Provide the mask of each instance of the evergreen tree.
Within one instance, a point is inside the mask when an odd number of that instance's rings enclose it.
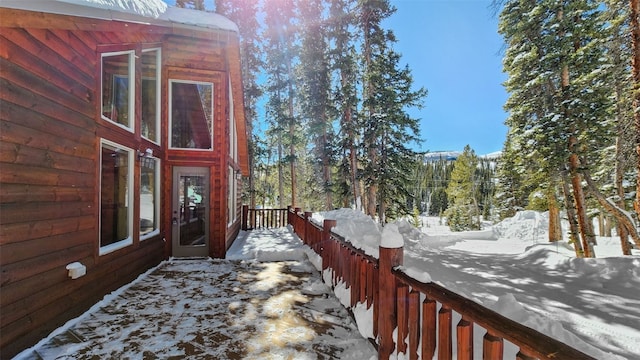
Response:
[[[450,205],[444,213],[447,219],[447,223],[452,231],[457,231],[476,230],[480,229],[479,212],[477,194],[477,182],[476,173],[478,158],[468,144],[462,153],[454,163],[450,181],[446,190]],[[474,215],[476,219],[474,222]]]
[[[633,142],[635,146],[636,154],[636,196],[634,206],[637,218],[640,220],[640,111],[636,110],[640,108],[640,0],[629,0],[630,15],[630,27],[632,58],[632,80],[633,92],[632,92],[634,113],[634,138]],[[631,229],[626,229],[630,231]]]
[[[301,104],[302,114],[306,121],[306,128],[311,142],[313,155],[312,160],[311,182],[318,181],[319,194],[324,194],[324,202],[323,209],[328,210],[333,209],[332,168],[332,162],[331,145],[333,141],[333,127],[330,117],[329,104],[330,88],[326,28],[322,15],[323,11],[323,0],[308,0],[299,2],[302,33],[302,39],[300,55],[300,70],[301,76],[299,90],[301,97]]]
[[[263,63],[260,48],[262,40],[259,33],[257,0],[216,0],[216,12],[224,15],[236,23],[239,29],[244,101],[244,110],[248,136],[249,176],[248,180],[249,206],[255,209],[256,203],[255,169],[257,165],[256,157],[260,150],[258,148],[259,140],[253,126],[258,119],[257,104],[262,95],[262,91],[257,80],[262,69]]]
[[[380,1],[366,0],[361,2],[361,25],[364,36],[365,72],[363,107],[365,112],[363,143],[368,158],[363,170],[366,181],[367,191],[367,213],[372,216],[377,214],[381,223],[386,223],[387,210],[393,216],[410,212],[403,203],[407,197],[408,177],[411,172],[410,165],[415,154],[407,145],[419,140],[418,120],[410,117],[406,112],[407,107],[422,107],[422,101],[426,94],[425,89],[413,90],[411,73],[408,67],[399,68],[400,55],[390,47],[396,40],[392,31],[382,29],[381,21],[394,13],[395,9],[385,0]]]
[[[518,210],[524,209],[527,206],[529,190],[527,192],[524,184],[523,173],[526,168],[517,163],[522,155],[516,150],[521,147],[512,144],[517,140],[513,133],[513,129],[510,129],[503,147],[502,155],[497,164],[497,179],[495,201],[496,209],[499,219],[503,219],[514,216]]]
[[[339,129],[336,140],[333,145],[335,154],[340,157],[337,173],[337,185],[336,192],[342,199],[341,203],[345,207],[353,205],[360,210],[362,193],[360,185],[358,151],[360,138],[358,108],[359,100],[357,94],[359,71],[355,42],[358,37],[358,29],[355,25],[355,12],[356,0],[330,0],[328,31],[329,42],[333,45],[329,51],[333,86],[332,99],[335,115],[339,120]]]
[[[581,181],[583,170],[589,165],[583,162],[598,156],[594,150],[611,139],[607,115],[609,91],[604,80],[604,55],[601,41],[604,31],[604,25],[599,15],[598,3],[586,0],[557,0],[517,1],[505,1],[500,21],[500,31],[505,37],[507,48],[505,56],[505,69],[509,75],[506,86],[511,95],[505,107],[511,112],[507,123],[514,133],[523,137],[516,143],[524,146],[524,151],[543,173],[543,177],[550,180],[544,188],[549,189],[548,194],[553,194],[554,179],[558,179],[563,171],[569,171],[575,207],[577,211],[581,234],[585,244],[593,243],[594,238],[586,217],[585,200]]]
[[[296,179],[296,163],[297,159],[296,146],[301,140],[299,134],[300,124],[294,113],[294,86],[295,82],[293,70],[298,52],[298,37],[296,21],[297,17],[294,0],[284,0],[282,1],[268,1],[264,3],[265,17],[265,69],[268,75],[266,91],[268,98],[266,106],[267,112],[267,120],[270,124],[268,135],[275,139],[278,152],[278,177],[279,207],[285,207],[287,197],[291,206],[296,206],[296,194],[297,190]],[[285,195],[284,188],[285,176],[291,183],[289,196]],[[289,163],[289,173],[285,175],[284,165]]]

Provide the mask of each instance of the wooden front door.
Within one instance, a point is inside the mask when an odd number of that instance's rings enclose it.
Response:
[[[203,167],[173,167],[172,210],[172,254],[176,257],[207,257],[209,250],[209,177],[210,179],[209,168]]]

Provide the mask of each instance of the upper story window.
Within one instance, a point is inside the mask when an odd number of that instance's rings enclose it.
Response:
[[[135,78],[134,68],[135,53],[132,49],[131,51],[104,53],[101,56],[101,106],[102,118],[112,122],[132,132],[134,131],[135,120],[134,122],[135,110],[134,102],[135,96],[134,81],[129,80]]]
[[[206,82],[187,81],[181,80],[170,80],[169,85],[169,113],[170,117],[169,132],[169,136],[170,148],[175,149],[208,150],[213,150],[213,84]]]
[[[151,49],[143,50],[141,58],[142,68],[142,79],[141,130],[141,136],[157,144],[160,142],[159,136],[160,126],[160,99],[161,49]]]

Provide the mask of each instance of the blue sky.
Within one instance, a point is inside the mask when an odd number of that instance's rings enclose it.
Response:
[[[421,119],[421,136],[425,141],[415,149],[425,151],[462,150],[467,143],[479,155],[502,150],[507,128],[504,124],[507,115],[503,109],[507,94],[502,85],[507,76],[502,72],[502,61],[503,39],[497,32],[497,17],[490,7],[491,0],[389,0],[398,10],[385,23],[385,27],[394,31],[398,41],[393,48],[402,55],[401,66],[407,64],[411,69],[415,87],[425,87],[429,92],[422,110],[408,111],[412,116]]]
[[[462,150],[468,143],[478,156],[502,150],[507,128],[503,125],[507,115],[503,109],[507,96],[502,84],[507,77],[502,72],[502,59],[503,39],[497,32],[497,17],[490,8],[491,0],[389,0],[398,9],[383,25],[394,31],[398,41],[393,48],[402,55],[401,66],[408,65],[412,72],[415,88],[424,87],[429,93],[421,110],[409,109],[410,116],[421,119],[421,137],[424,141],[413,148],[418,151],[435,151]],[[213,0],[205,0],[206,8],[213,8]],[[164,0],[172,6],[176,0]]]

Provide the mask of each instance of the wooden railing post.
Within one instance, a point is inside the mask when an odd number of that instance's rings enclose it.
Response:
[[[456,327],[457,335],[457,356],[458,360],[473,360],[474,356],[473,349],[473,323],[469,321],[463,316],[460,320]]]
[[[397,284],[396,279],[391,270],[397,266],[402,265],[403,261],[403,247],[392,248],[379,246],[379,294],[378,303],[373,305],[378,307],[378,313],[379,359],[389,359],[395,348],[393,337],[393,332],[397,324]]]
[[[312,212],[305,211],[304,214],[305,223],[304,226],[304,234],[303,243],[311,247],[312,247],[311,241],[311,237],[310,233],[311,229],[310,228],[311,224]]]
[[[323,224],[323,230],[321,242],[320,252],[322,259],[322,269],[323,271],[330,267],[329,250],[330,250],[329,243],[331,240],[331,229],[337,225],[337,221],[329,219],[324,219]]]
[[[248,225],[247,227],[248,221],[248,212],[249,210],[248,205],[243,205],[242,208],[242,218],[241,223],[242,223],[241,227],[244,231],[248,230]]]
[[[502,338],[493,335],[488,332],[483,336],[483,360],[503,360],[504,343]]]
[[[291,208],[292,208],[291,205],[288,205],[287,208],[287,224],[289,225],[293,225],[292,215]]]

